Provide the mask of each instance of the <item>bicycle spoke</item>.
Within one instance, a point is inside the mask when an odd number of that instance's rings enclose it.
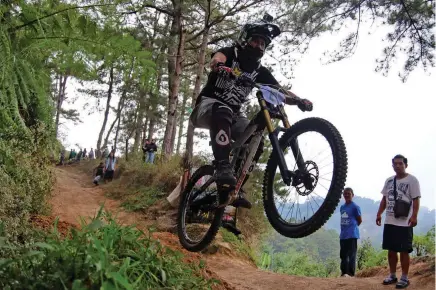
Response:
[[[326,142],[325,137],[316,132],[311,132],[308,134],[300,135],[295,138],[295,141],[299,146],[295,157],[289,142],[285,155],[285,160],[288,164],[288,168],[293,168],[294,173],[298,168],[298,161],[301,157],[305,162],[305,172],[310,175],[314,183],[315,188],[311,189],[306,188],[304,184],[300,183],[297,188],[292,186],[284,193],[282,186],[275,197],[275,203],[278,214],[286,221],[291,224],[299,224],[303,223],[312,217],[324,203],[325,198],[318,194],[324,192],[328,193],[334,171],[334,167],[333,153],[329,144],[324,145],[325,143],[313,141],[312,139],[320,136],[325,140],[320,140]],[[312,150],[311,143],[320,144],[316,150]],[[306,197],[300,203],[300,195]],[[316,188],[321,189],[316,192],[313,190]],[[323,183],[328,182],[328,187]],[[279,174],[279,168],[275,174]],[[312,158],[305,158],[310,155]]]

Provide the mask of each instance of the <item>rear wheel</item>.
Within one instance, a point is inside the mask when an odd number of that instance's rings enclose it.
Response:
[[[270,156],[265,172],[263,187],[263,200],[265,212],[269,221],[275,230],[286,237],[299,238],[307,236],[315,232],[328,220],[335,210],[339,202],[345,184],[347,173],[347,155],[345,145],[339,131],[329,122],[320,118],[307,118],[296,123],[282,135],[279,141],[280,146],[284,153],[288,169],[297,172],[298,176],[294,177],[291,186],[284,185],[278,166],[278,162],[274,151]],[[297,144],[300,150],[293,152],[291,146],[292,143]],[[302,136],[307,133],[315,134],[305,140]],[[309,144],[309,152],[304,152],[303,146]],[[297,167],[298,159],[302,165]],[[327,179],[326,175],[331,175],[331,179]],[[325,185],[326,180],[331,184]],[[322,147],[322,140],[326,145]],[[317,152],[321,147],[325,149]],[[330,152],[331,156],[324,154]],[[314,137],[319,137],[320,141]]]
[[[189,251],[196,252],[200,251],[206,248],[215,237],[219,229],[224,211],[224,207],[218,209],[218,196],[217,187],[215,182],[208,182],[208,180],[214,176],[214,167],[210,165],[205,165],[196,170],[190,179],[183,193],[180,201],[177,221],[178,225],[178,234],[179,240],[183,247]]]

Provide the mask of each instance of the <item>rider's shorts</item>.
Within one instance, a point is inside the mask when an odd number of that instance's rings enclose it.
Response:
[[[192,112],[190,117],[190,121],[194,127],[199,128],[206,129],[210,129],[210,125],[213,121],[212,111],[212,107],[215,103],[219,103],[226,107],[227,105],[217,99],[208,97],[202,96],[200,103],[196,106]],[[250,121],[244,116],[239,112],[234,112],[233,115],[233,120],[231,130],[231,134],[234,136],[241,134],[244,132]],[[229,106],[229,108],[233,113],[233,109],[232,111]]]

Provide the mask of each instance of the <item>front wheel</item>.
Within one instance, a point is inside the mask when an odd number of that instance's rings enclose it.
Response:
[[[296,123],[283,134],[279,141],[280,148],[283,152],[288,169],[298,173],[293,178],[291,186],[284,185],[278,166],[278,161],[273,150],[269,158],[265,172],[263,186],[263,200],[265,212],[270,223],[277,232],[284,236],[292,238],[300,238],[312,234],[325,224],[337,207],[346,181],[347,171],[347,154],[345,145],[339,132],[329,121],[319,118],[306,118]],[[327,175],[331,175],[331,179],[328,179]],[[292,144],[298,147],[291,148]],[[326,146],[321,146],[323,141]],[[330,185],[324,185],[328,181]],[[308,137],[303,138],[306,133]],[[306,146],[309,150],[304,150]]]
[[[211,243],[218,231],[221,224],[221,220],[224,212],[225,207],[218,208],[217,186],[215,182],[211,182],[214,174],[214,167],[210,165],[205,165],[196,170],[190,179],[185,189],[182,194],[179,206],[177,221],[178,234],[179,240],[183,247],[189,251],[196,252],[203,250]]]

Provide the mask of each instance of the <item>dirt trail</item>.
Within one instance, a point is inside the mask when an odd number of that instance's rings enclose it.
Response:
[[[257,269],[253,264],[241,260],[234,257],[231,258],[222,254],[206,255],[189,253],[181,249],[176,236],[169,233],[157,233],[156,237],[167,246],[181,250],[192,257],[205,259],[209,270],[216,276],[225,282],[225,289],[304,289],[308,290],[337,289],[395,289],[395,285],[387,286],[381,285],[381,281],[386,273],[385,269],[379,269],[368,278],[323,278],[301,277],[274,273]],[[59,216],[60,220],[74,224],[79,225],[79,217],[93,217],[99,209],[101,204],[105,202],[105,208],[111,212],[117,215],[117,220],[123,224],[137,224],[139,228],[145,229],[150,222],[146,221],[143,215],[123,211],[120,206],[120,202],[109,199],[105,197],[102,189],[93,185],[90,177],[73,168],[56,168],[57,182],[51,202],[54,216]],[[411,285],[407,288],[425,290],[435,289],[435,274],[428,271],[428,265],[422,263],[411,266]]]
[[[61,168],[57,167],[55,171],[57,181],[53,192],[53,196],[51,200],[52,210],[52,215],[60,217],[60,220],[76,225],[80,225],[80,217],[88,219],[96,215],[102,204],[109,211],[116,216],[117,221],[124,225],[136,224],[141,228],[145,228],[147,224],[146,220],[142,215],[124,211],[120,206],[120,202],[105,197],[102,188],[95,186],[92,182],[92,177],[86,175],[72,167],[67,167]]]

